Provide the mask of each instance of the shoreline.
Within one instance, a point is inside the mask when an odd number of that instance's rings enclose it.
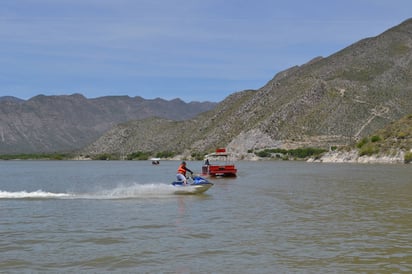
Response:
[[[306,159],[290,159],[286,160],[260,157],[249,153],[242,155],[239,154],[234,157],[233,161],[248,161],[252,162],[265,161],[301,161],[311,163],[346,163],[369,164],[409,164],[405,162],[405,151],[398,150],[392,155],[382,154],[367,156],[368,155],[359,156],[358,150],[354,149],[349,151],[332,151],[324,153],[322,156],[314,158],[313,157]],[[0,159],[0,161],[150,161],[150,159],[135,159],[131,160],[123,159],[93,159],[88,157],[78,156],[63,158],[44,157],[34,158],[19,157],[6,159]],[[162,161],[178,161],[185,160],[194,161],[197,159],[191,159],[184,155],[177,155],[173,157],[160,159]]]

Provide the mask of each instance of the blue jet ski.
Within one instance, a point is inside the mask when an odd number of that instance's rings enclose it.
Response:
[[[176,189],[175,194],[197,194],[202,193],[206,191],[211,187],[213,186],[213,183],[212,183],[205,179],[199,176],[195,176],[191,178],[188,178],[186,186],[185,184],[184,186],[183,181],[176,181],[171,183]]]

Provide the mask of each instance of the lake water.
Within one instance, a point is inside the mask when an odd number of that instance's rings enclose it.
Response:
[[[400,165],[319,164],[299,162],[237,162],[239,173],[236,179],[213,179],[215,185],[203,195],[174,195],[169,183],[173,181],[179,161],[163,161],[156,167],[145,161],[0,161],[0,273],[250,273],[412,273],[412,165]],[[200,172],[201,162],[189,161],[187,167]]]

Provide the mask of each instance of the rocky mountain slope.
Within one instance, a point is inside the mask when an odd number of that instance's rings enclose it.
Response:
[[[13,97],[0,97],[0,154],[21,153],[33,153],[77,150],[94,141],[105,132],[119,123],[156,116],[176,120],[183,120],[191,118],[200,113],[212,109],[217,103],[203,102],[196,102],[186,103],[179,99],[169,101],[161,99],[146,100],[140,97],[112,96],[89,99],[79,94],[64,96],[48,96],[40,95],[27,100],[23,100]]]
[[[412,112],[412,18],[395,27],[375,37],[364,39],[326,58],[318,57],[304,65],[293,67],[278,74],[259,90],[250,90],[232,94],[211,111],[201,114],[191,121],[179,122],[156,121],[151,130],[146,130],[145,125],[148,121],[133,122],[113,129],[91,146],[84,150],[85,153],[108,153],[158,150],[162,151],[167,149],[179,152],[209,152],[220,146],[225,146],[242,156],[249,150],[270,147],[292,148],[302,146],[328,147],[334,145],[353,143],[390,123]],[[106,140],[119,140],[121,137],[123,142],[117,141],[109,142]]]

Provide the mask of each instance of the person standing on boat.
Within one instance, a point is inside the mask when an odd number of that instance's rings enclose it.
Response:
[[[185,185],[187,184],[186,173],[187,171],[193,174],[193,172],[189,169],[186,167],[186,163],[187,162],[183,161],[182,162],[179,166],[177,171],[177,175],[176,176],[178,181],[183,181],[184,186]]]

